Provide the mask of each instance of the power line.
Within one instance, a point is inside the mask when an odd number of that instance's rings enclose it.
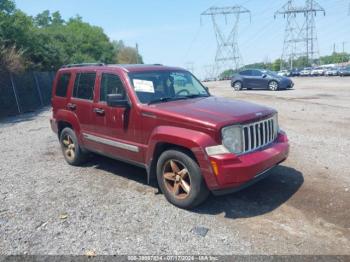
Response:
[[[237,41],[238,27],[241,15],[247,13],[250,15],[250,11],[244,7],[239,5],[235,6],[219,7],[214,6],[201,13],[201,20],[203,16],[210,16],[212,21],[216,38],[217,46],[214,70],[216,75],[223,70],[232,69],[239,69],[242,63],[242,58],[240,54]],[[233,17],[233,24],[228,34],[224,34],[223,25],[219,22],[219,18],[224,18],[227,26],[227,19]]]

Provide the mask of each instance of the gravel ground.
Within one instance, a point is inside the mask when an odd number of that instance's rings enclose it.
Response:
[[[49,128],[50,109],[0,121],[0,254],[85,254],[90,251],[99,254],[286,254],[337,254],[350,255],[350,178],[349,174],[350,134],[350,78],[297,78],[295,90],[275,92],[263,91],[248,91],[234,92],[229,86],[229,82],[218,82],[206,83],[213,94],[261,103],[279,109],[280,125],[288,132],[291,142],[291,153],[289,159],[282,165],[270,171],[272,176],[241,192],[223,197],[210,197],[204,205],[192,211],[185,211],[170,205],[155,187],[146,184],[146,171],[105,157],[95,156],[83,167],[72,167],[65,163],[56,137]]]

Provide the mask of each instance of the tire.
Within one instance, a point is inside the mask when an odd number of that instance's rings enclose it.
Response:
[[[232,86],[233,87],[235,91],[239,91],[242,90],[243,86],[242,87],[242,82],[241,81],[237,81],[233,83]]]
[[[62,152],[67,163],[74,166],[78,166],[85,162],[87,158],[87,154],[83,152],[78,142],[78,140],[75,133],[71,128],[68,127],[63,129],[60,135],[60,143],[62,151]]]
[[[271,91],[277,91],[279,88],[278,82],[274,80],[273,80],[269,82],[268,87]]]
[[[157,177],[158,185],[168,201],[179,208],[187,209],[191,209],[199,205],[205,201],[209,195],[209,191],[202,176],[198,165],[195,160],[183,151],[174,149],[163,152],[160,156],[157,162]]]

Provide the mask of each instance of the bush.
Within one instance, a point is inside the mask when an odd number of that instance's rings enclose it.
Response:
[[[21,50],[17,50],[15,46],[14,46],[7,48],[1,45],[0,50],[0,70],[2,71],[6,71],[12,73],[22,73],[26,69],[27,63],[23,55],[23,51]]]

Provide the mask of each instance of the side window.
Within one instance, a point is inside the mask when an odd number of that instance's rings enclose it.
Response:
[[[261,71],[257,70],[252,70],[252,76],[262,76],[262,75]]]
[[[67,95],[67,91],[71,75],[70,73],[64,73],[60,75],[56,86],[56,91],[55,95],[61,97],[66,97]]]
[[[186,78],[185,77],[180,75],[181,74],[174,74],[172,75],[174,82],[174,90],[175,94],[184,89],[186,89],[187,83],[188,82]]]
[[[246,70],[241,72],[238,74],[245,76],[251,76],[251,70]]]
[[[96,76],[96,73],[78,73],[75,80],[73,93],[73,97],[82,99],[93,100],[94,88]]]
[[[100,90],[100,101],[106,101],[108,93],[109,94],[119,94],[123,96],[125,99],[125,92],[123,84],[121,80],[118,75],[103,73],[102,76]]]

